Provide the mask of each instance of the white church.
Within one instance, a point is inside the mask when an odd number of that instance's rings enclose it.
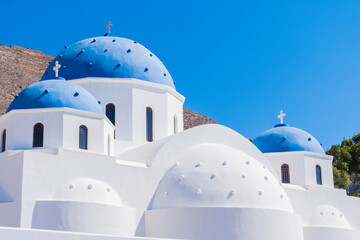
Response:
[[[217,124],[205,125],[183,131],[183,105],[185,97],[176,91],[173,79],[161,61],[145,47],[133,40],[108,35],[82,40],[64,48],[49,65],[39,82],[29,86],[16,96],[5,114],[0,117],[0,239],[13,240],[128,240],[132,239],[257,240],[351,240],[360,239],[360,199],[347,196],[344,190],[334,188],[332,170],[332,156],[326,155],[320,143],[309,133],[283,123],[284,112],[279,115],[281,123],[263,133],[252,142],[233,130]]]

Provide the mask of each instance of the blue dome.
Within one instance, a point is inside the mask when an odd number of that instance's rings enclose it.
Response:
[[[120,78],[134,78],[146,81],[166,85],[175,88],[172,77],[163,64],[156,56],[145,47],[135,41],[123,38],[107,36],[108,37],[98,37],[86,39],[73,44],[65,49],[51,62],[43,75],[41,80],[53,79],[55,76],[53,69],[56,60],[62,66],[59,70],[59,76],[66,78],[68,80],[89,77]]]
[[[302,130],[297,128],[291,127],[285,124],[279,124],[273,128],[266,131],[262,134],[254,139],[253,143],[260,151],[264,153],[277,152],[302,151],[306,151],[318,153],[325,154],[325,153],[321,145],[313,136],[306,132]]]
[[[64,107],[76,109],[96,113],[103,114],[103,110],[93,95],[92,95],[86,90],[78,85],[72,83],[64,80],[57,80],[50,80],[38,82],[31,85],[24,89],[20,94],[15,96],[15,98],[10,105],[7,110],[7,113],[14,109],[25,109],[48,108],[53,108]]]

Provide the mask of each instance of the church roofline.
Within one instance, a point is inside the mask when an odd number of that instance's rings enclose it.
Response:
[[[288,155],[304,155],[304,157],[309,157],[321,159],[328,160],[332,160],[334,156],[323,154],[307,151],[290,151],[288,152],[275,152],[263,153],[265,156],[270,155],[268,156],[279,155],[283,155],[281,156]]]
[[[107,82],[114,82],[124,84],[131,84],[139,86],[143,86],[155,89],[159,89],[168,91],[169,93],[183,103],[184,103],[185,99],[185,97],[169,86],[157,83],[149,82],[140,79],[132,78],[112,78],[92,77],[88,77],[84,78],[80,78],[78,79],[66,80],[68,81],[76,83],[87,82],[98,82],[102,83]]]
[[[115,129],[117,129],[116,128],[108,118],[103,114],[95,113],[82,110],[64,107],[61,107],[57,108],[43,108],[23,109],[14,109],[7,113],[1,116],[0,117],[0,121],[7,118],[12,116],[12,115],[20,113],[31,114],[35,113],[52,112],[60,112],[73,113],[81,115],[88,117],[91,117],[99,119],[103,119]]]

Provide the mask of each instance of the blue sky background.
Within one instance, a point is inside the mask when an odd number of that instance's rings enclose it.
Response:
[[[252,139],[278,122],[277,115],[281,109],[287,114],[285,122],[293,126],[306,130],[318,139],[326,150],[333,144],[360,132],[360,1],[351,0],[343,1],[336,0],[252,1],[194,1],[138,1],[134,0],[94,1],[48,1],[5,0],[0,2],[0,44],[7,45],[14,44],[38,49],[50,55],[57,55],[64,46],[86,38],[103,35],[108,21],[113,22],[112,35],[133,39],[145,45],[162,60],[176,82],[176,89],[186,97],[185,107],[206,115]]]

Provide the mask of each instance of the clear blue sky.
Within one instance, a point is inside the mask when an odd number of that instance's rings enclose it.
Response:
[[[331,145],[360,132],[360,2],[353,0],[341,1],[337,0],[251,1],[230,0],[222,1],[154,1],[119,0],[109,1],[67,1],[15,1],[5,0],[0,3],[0,44],[7,45],[14,44],[39,49],[50,55],[57,55],[64,46],[86,38],[103,35],[106,31],[105,27],[109,20],[113,23],[112,34],[136,40],[146,46],[162,60],[176,82],[177,90],[186,97],[185,107],[206,115],[252,139],[278,122],[277,115],[281,109],[287,114],[285,122],[293,126],[306,130],[317,138],[327,150]]]

